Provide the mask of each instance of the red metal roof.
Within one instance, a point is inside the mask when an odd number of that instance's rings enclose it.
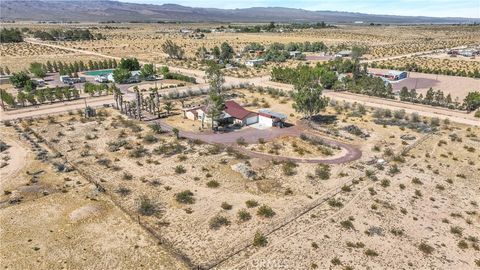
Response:
[[[231,116],[237,119],[243,120],[249,116],[257,115],[257,113],[244,109],[243,107],[234,101],[230,100],[225,102],[225,112],[227,113]]]

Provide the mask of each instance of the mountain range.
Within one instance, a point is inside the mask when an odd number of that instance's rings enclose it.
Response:
[[[470,18],[448,17],[448,18],[409,16],[379,15],[336,11],[312,11],[301,9],[277,7],[257,7],[237,9],[200,8],[183,6],[175,4],[164,4],[160,5],[131,3],[107,0],[77,0],[73,1],[43,0],[1,0],[0,5],[0,20],[33,21],[70,21],[91,22],[110,21],[127,22],[131,21],[142,22],[169,21],[196,22],[268,22],[272,21],[279,22],[315,22],[324,21],[328,23],[351,23],[361,21],[367,23],[417,24],[422,23],[470,23],[474,21]]]

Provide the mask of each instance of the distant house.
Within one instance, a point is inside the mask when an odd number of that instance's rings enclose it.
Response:
[[[290,51],[289,54],[291,57],[295,58],[301,55],[303,53],[299,51]]]
[[[111,75],[99,75],[95,76],[95,81],[101,83],[108,83],[109,81],[110,76],[111,78],[111,80],[114,81],[113,78],[114,77],[110,74]]]
[[[350,57],[352,55],[352,51],[350,50],[342,50],[335,54],[335,57],[343,58],[344,57]]]
[[[284,127],[285,122],[287,118],[287,115],[269,110],[270,109],[260,109],[258,115],[259,115],[258,119],[258,123],[261,125],[274,127]]]
[[[262,65],[266,62],[265,61],[264,59],[253,59],[251,60],[247,60],[245,63],[246,66],[254,67]]]
[[[134,71],[131,71],[130,74],[131,76],[123,83],[137,83],[141,81],[140,76],[140,71],[138,70]],[[111,73],[107,75],[107,81],[115,82],[113,75],[113,73]],[[95,78],[96,81],[97,79],[97,77],[101,77],[104,75],[100,75]]]
[[[33,84],[34,84],[38,87],[44,87],[46,84],[44,80],[42,79],[32,79]]]
[[[405,71],[399,71],[391,70],[387,73],[386,77],[391,80],[395,80],[393,81],[404,79],[408,77],[408,73]]]

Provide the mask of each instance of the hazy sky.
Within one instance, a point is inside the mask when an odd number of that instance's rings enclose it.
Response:
[[[414,16],[456,17],[461,17],[480,18],[480,0],[295,0],[235,0],[211,0],[207,1],[197,0],[120,0],[124,2],[130,2],[156,4],[173,3],[187,6],[198,7],[206,7],[225,8],[230,9],[235,8],[258,7],[284,7],[299,8],[311,10],[323,10],[344,11],[377,14],[409,15]]]

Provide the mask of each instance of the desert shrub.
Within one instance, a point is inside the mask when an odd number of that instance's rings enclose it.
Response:
[[[156,213],[157,212],[157,208],[155,204],[151,202],[151,200],[145,197],[142,197],[140,201],[139,210],[138,208],[139,213],[146,216],[150,216]]]
[[[459,248],[463,249],[467,249],[468,247],[468,243],[464,240],[460,240],[457,245],[458,245]]]
[[[247,145],[247,143],[243,137],[241,137],[236,140],[236,141],[238,145],[245,146]]]
[[[415,184],[419,185],[423,185],[423,182],[417,177],[415,177],[412,179],[412,183]]]
[[[390,186],[390,181],[387,179],[383,179],[381,182],[381,186],[385,188],[389,186]]]
[[[210,181],[206,183],[207,187],[212,188],[216,188],[220,186],[220,185],[217,181],[213,180]]]
[[[365,244],[361,242],[356,242],[356,243],[348,241],[349,242],[346,242],[347,247],[356,248],[361,248],[365,247]]]
[[[152,134],[148,134],[143,138],[143,142],[147,143],[148,144],[152,144],[158,142],[158,138]]]
[[[252,217],[250,213],[245,209],[242,209],[238,211],[237,215],[239,220],[243,222],[250,220]]]
[[[285,176],[291,176],[295,174],[296,173],[295,169],[298,165],[292,161],[286,161],[288,162],[284,162],[282,166],[282,170]]]
[[[335,265],[341,265],[341,262],[339,258],[338,257],[334,257],[331,261],[332,264]]]
[[[258,232],[256,232],[253,242],[253,246],[258,247],[263,247],[267,245],[268,243],[267,239],[262,233]]]
[[[341,221],[340,224],[343,228],[348,229],[354,229],[354,226],[352,221],[348,219],[347,220]]]
[[[126,196],[130,194],[131,194],[131,190],[128,188],[124,187],[120,187],[116,190],[116,194],[117,193],[121,196]]]
[[[272,208],[266,205],[263,205],[259,207],[257,211],[257,215],[264,217],[269,218],[273,217],[276,213],[274,212]]]
[[[315,171],[315,175],[322,180],[328,180],[330,177],[330,165],[326,164],[320,164],[316,167]]]
[[[184,166],[180,165],[177,165],[174,170],[175,170],[175,173],[178,174],[182,174],[186,173],[186,168],[185,170]]]
[[[143,157],[148,154],[148,149],[147,149],[142,146],[140,146],[134,149],[129,152],[129,156],[134,158],[138,158]]]
[[[222,202],[221,207],[222,209],[227,210],[231,210],[233,206],[232,205],[227,203],[228,202]]]
[[[368,250],[365,250],[364,254],[368,256],[378,256],[378,253],[375,251],[371,249],[366,249]]]
[[[404,235],[404,230],[402,229],[398,229],[394,228],[390,230],[391,233],[396,236],[400,236]]]
[[[257,201],[253,200],[248,200],[245,202],[247,207],[249,208],[253,208],[258,206],[260,204]]]
[[[462,228],[458,226],[453,226],[450,228],[450,232],[455,235],[460,236],[461,236],[463,232],[463,228]]]
[[[125,180],[131,180],[133,179],[133,175],[127,172],[124,172],[122,176],[122,179]]]
[[[332,207],[339,207],[337,208],[343,207],[343,203],[339,200],[334,199],[336,198],[330,198],[332,199],[328,200],[328,204]]]
[[[156,134],[158,134],[162,133],[162,129],[160,125],[161,124],[155,123],[149,125],[148,126],[152,131],[153,132]]]
[[[342,186],[341,190],[344,192],[351,192],[352,190],[350,186],[345,185],[343,186]]]
[[[218,215],[209,220],[209,224],[210,228],[216,230],[223,226],[227,226],[230,225],[230,222],[226,217]]]
[[[195,201],[194,195],[190,190],[186,190],[175,194],[175,198],[177,202],[185,204],[193,204]]]
[[[419,250],[423,252],[423,253],[427,255],[431,254],[434,250],[435,249],[431,246],[423,242],[418,245]]]

